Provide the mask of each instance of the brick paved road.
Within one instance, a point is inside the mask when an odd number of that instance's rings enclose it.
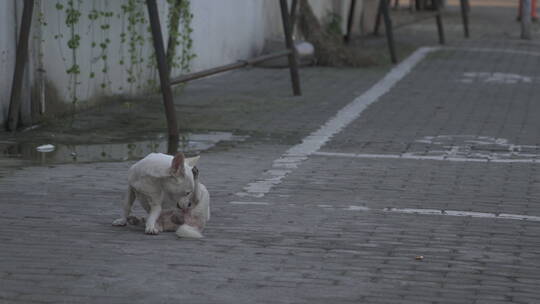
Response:
[[[511,49],[494,46],[496,50],[460,49],[442,50],[431,54],[389,92],[322,148],[321,152],[304,162],[260,201],[269,205],[249,207],[259,210],[265,208],[278,215],[271,220],[286,226],[305,241],[293,240],[294,247],[325,249],[319,253],[317,265],[325,270],[316,273],[316,279],[328,281],[323,292],[344,295],[344,299],[369,303],[539,303],[540,265],[540,226],[538,138],[540,107],[534,102],[540,91],[538,74],[534,67],[539,65],[540,53],[528,54],[509,53]],[[331,297],[305,287],[306,291],[327,302]],[[298,221],[304,229],[296,231],[290,226]],[[420,255],[425,257],[421,262],[414,258]],[[417,213],[435,213],[439,215],[422,215]],[[417,214],[407,214],[413,208]],[[441,157],[435,161],[428,157]],[[304,296],[305,301],[314,300]],[[513,215],[503,218],[498,215]]]
[[[171,233],[146,237],[141,229],[111,227],[110,222],[119,214],[121,197],[125,187],[125,173],[131,162],[27,166],[8,172],[0,179],[0,303],[331,303],[540,303],[540,222],[539,187],[538,141],[540,107],[535,102],[539,93],[538,54],[508,53],[510,50],[533,51],[533,44],[483,42],[481,46],[499,50],[486,52],[449,49],[432,53],[401,81],[316,153],[311,155],[262,198],[236,197],[248,183],[258,180],[291,145],[272,139],[264,141],[250,140],[225,149],[216,149],[203,154],[201,165],[202,178],[212,194],[213,214],[202,241],[179,240]],[[307,129],[314,128],[311,121],[294,124]],[[513,219],[498,217],[502,214],[514,215]],[[415,208],[417,214],[403,212]],[[462,47],[479,47],[474,43]]]

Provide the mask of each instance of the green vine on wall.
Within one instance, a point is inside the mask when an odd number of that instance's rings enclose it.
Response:
[[[91,57],[93,61],[94,56],[94,52],[93,52],[97,45],[97,43],[95,39],[95,24],[97,21],[100,15],[98,10],[97,9],[94,0],[93,4],[92,9],[88,15],[89,16],[87,16],[90,21],[91,37],[92,37],[91,48]],[[90,68],[89,77],[90,79],[94,79],[96,75],[94,69],[93,65],[91,65]]]
[[[142,26],[148,23],[145,17],[144,8],[145,8],[144,3],[140,0],[128,0],[127,3],[121,6],[123,12],[127,17],[127,33],[123,31],[121,34],[121,43],[128,43],[128,48],[129,66],[125,69],[128,75],[127,82],[132,85],[136,83],[140,74],[141,65],[144,61],[141,50],[144,47],[145,41],[144,37],[139,30],[141,25]],[[121,59],[120,64],[125,64],[124,59]],[[140,88],[139,84],[136,88]]]
[[[97,48],[99,50],[98,61],[101,62],[101,72],[103,76],[103,80],[100,84],[101,89],[105,89],[110,82],[108,75],[109,68],[108,59],[108,54],[109,46],[111,43],[110,35],[109,31],[111,27],[111,19],[114,15],[113,11],[108,10],[107,4],[104,8],[94,6],[96,1],[93,1],[93,5],[92,10],[88,13],[88,17],[93,32],[96,26],[98,27],[100,36],[99,42],[95,40],[94,33],[92,36],[91,48],[93,49]],[[92,80],[96,76],[92,64],[89,76]]]
[[[68,30],[66,32],[59,24],[58,31],[53,37],[59,42],[61,58],[66,64],[66,72],[69,76],[68,90],[72,104],[75,106],[79,99],[78,88],[80,84],[81,66],[81,59],[78,55],[81,49],[81,44],[89,40],[91,49],[89,63],[90,71],[84,73],[92,80],[97,77],[94,67],[95,63],[100,62],[100,69],[103,81],[99,84],[102,89],[107,88],[111,82],[108,75],[110,69],[109,58],[112,37],[110,35],[112,19],[116,13],[108,7],[110,0],[92,0],[92,8],[84,14],[81,10],[82,0],[57,0],[55,7]],[[116,15],[122,24],[119,36],[120,46],[118,64],[124,67],[127,76],[125,80],[133,88],[141,88],[140,84],[143,77],[143,63],[147,63],[146,67],[156,69],[154,50],[150,42],[151,54],[145,61],[144,52],[147,42],[151,40],[151,32],[147,22],[145,0],[123,0],[120,6],[121,10]],[[169,11],[167,22],[167,29],[171,36],[169,41],[174,41],[176,48],[171,57],[171,70],[175,69],[181,73],[190,72],[190,62],[197,56],[193,53],[192,26],[193,15],[191,12],[189,0],[167,0]],[[91,32],[91,39],[82,39],[79,30],[81,16],[87,16],[89,23],[89,32]],[[61,41],[65,41],[63,32],[67,34],[65,45],[68,49],[69,56],[64,56]],[[95,39],[95,29],[99,32],[100,39]],[[94,49],[99,51],[98,56],[94,58]],[[148,81],[155,87],[155,78]],[[177,22],[171,21],[176,12]],[[42,26],[46,26],[46,22],[41,22]],[[95,3],[104,4],[98,7]],[[118,89],[123,90],[122,85]],[[147,28],[146,32],[141,29]]]
[[[170,37],[169,41],[180,47],[180,51],[176,50],[175,54],[171,54],[169,63],[171,70],[178,69],[182,72],[190,72],[190,64],[196,56],[193,52],[193,41],[191,37],[193,30],[192,25],[193,15],[190,7],[191,5],[189,0],[167,0],[169,7],[168,20],[167,24]],[[173,22],[173,18],[178,15],[178,23]]]
[[[99,48],[101,52],[99,57],[102,64],[101,71],[104,76],[100,86],[103,90],[107,87],[110,82],[108,75],[109,68],[108,57],[109,46],[111,43],[111,39],[109,38],[111,25],[111,19],[114,15],[114,11],[110,11],[106,8],[98,12],[100,17],[102,21],[99,27],[101,40],[99,44]]]
[[[79,84],[79,80],[78,77],[80,73],[80,67],[77,58],[77,50],[79,47],[81,38],[78,32],[78,25],[81,15],[80,8],[81,0],[68,0],[66,6],[57,1],[56,8],[59,11],[63,11],[65,15],[64,23],[69,28],[69,38],[67,42],[67,45],[70,50],[71,56],[71,65],[66,69],[66,73],[70,76],[69,86],[70,90],[71,100],[74,106],[78,100],[77,88]],[[62,37],[60,33],[55,38],[57,39]]]

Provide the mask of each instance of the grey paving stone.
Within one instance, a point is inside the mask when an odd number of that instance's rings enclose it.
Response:
[[[178,240],[171,232],[147,237],[139,227],[120,228],[109,225],[120,213],[120,205],[126,185],[125,174],[132,162],[26,166],[0,170],[0,303],[397,303],[539,303],[540,223],[532,221],[394,213],[383,208],[439,209],[540,216],[539,164],[475,163],[394,159],[363,159],[322,156],[311,156],[262,199],[250,198],[269,205],[235,205],[228,202],[242,199],[234,194],[261,176],[290,146],[317,127],[377,79],[383,71],[372,71],[371,76],[354,81],[360,70],[319,69],[324,75],[309,71],[305,80],[313,87],[336,73],[336,78],[318,92],[312,91],[303,99],[285,98],[277,101],[269,97],[240,96],[239,92],[257,92],[253,84],[269,81],[264,92],[289,92],[280,72],[249,72],[254,78],[241,89],[230,87],[226,78],[216,78],[193,88],[189,105],[204,99],[209,87],[221,86],[213,94],[230,96],[213,102],[223,107],[228,101],[237,104],[230,112],[240,119],[223,122],[223,129],[237,129],[274,134],[204,153],[200,164],[203,180],[212,194],[212,215],[203,240]],[[450,144],[462,144],[471,138],[451,137],[446,144],[416,142],[426,136],[465,135],[504,138],[516,145],[539,146],[538,106],[535,100],[539,86],[523,83],[508,86],[479,83],[469,85],[457,81],[467,72],[512,73],[538,78],[538,57],[450,50],[429,55],[415,70],[322,149],[328,152],[393,154],[410,152],[426,154]],[[461,46],[534,51],[534,44],[480,39]],[[283,110],[283,115],[251,109],[243,115],[239,105],[251,100],[259,106],[266,100]],[[490,143],[470,150],[505,151],[501,145]],[[529,147],[528,153],[538,153],[538,149]],[[223,108],[215,107],[212,116]]]

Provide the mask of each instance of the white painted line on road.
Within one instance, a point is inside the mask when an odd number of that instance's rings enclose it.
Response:
[[[535,216],[515,214],[498,213],[478,212],[469,211],[449,210],[432,209],[416,208],[393,208],[375,209],[371,209],[367,207],[363,206],[351,206],[342,209],[349,211],[380,211],[394,213],[396,213],[426,215],[447,216],[462,217],[487,218],[496,219],[501,219],[520,220],[540,222],[540,216]]]
[[[368,211],[371,209],[369,208],[364,206],[360,206],[350,205],[349,207],[344,210],[353,211]]]
[[[530,51],[525,51],[509,49],[501,49],[489,48],[467,47],[443,47],[442,50],[446,50],[467,51],[474,52],[495,53],[503,53],[517,55],[519,55],[540,56],[540,52]]]
[[[349,153],[327,152],[316,152],[312,154],[317,156],[336,157],[354,158],[369,159],[393,159],[416,160],[448,161],[459,162],[478,162],[487,163],[485,162],[494,163],[540,163],[540,159],[530,158],[509,158],[505,159],[489,158],[475,158],[453,157],[448,157],[444,155],[437,155],[433,156],[427,155],[419,155],[411,153],[395,154],[385,154]]]
[[[324,208],[333,208],[334,206],[326,204],[318,204],[317,207]]]
[[[461,217],[483,218],[492,219],[500,219],[515,220],[540,222],[540,216],[500,213],[481,212],[454,210],[447,210],[423,208],[399,208],[389,207],[381,209],[373,209],[365,206],[351,205],[347,207],[337,207],[331,204],[319,204],[315,206],[327,210],[340,210],[360,212],[366,212],[370,211],[391,213],[395,213],[419,215],[444,216]],[[257,205],[262,206],[271,205],[271,203],[265,202],[249,202],[233,201],[229,204],[240,205]]]
[[[540,216],[536,216],[513,214],[503,214],[480,212],[464,211],[448,210],[426,209],[402,208],[387,208],[383,209],[384,212],[403,213],[410,214],[433,215],[463,217],[487,218],[498,219],[502,219],[519,220],[540,222]]]
[[[264,202],[249,202],[235,201],[231,201],[230,204],[237,205],[270,205],[270,203]]]
[[[244,191],[236,194],[242,197],[262,197],[270,191],[274,185],[280,184],[284,177],[290,173],[311,155],[316,152],[337,133],[339,132],[358,117],[369,105],[375,102],[382,96],[388,92],[393,86],[407,75],[425,56],[431,52],[440,49],[437,47],[424,47],[417,50],[405,60],[395,67],[382,79],[363,94],[356,98],[318,129],[302,140],[301,143],[292,147],[288,150],[278,159],[273,162],[272,166],[272,170],[267,171],[261,179],[251,183],[244,187]]]

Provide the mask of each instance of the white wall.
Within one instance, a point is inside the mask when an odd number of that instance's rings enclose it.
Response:
[[[103,97],[137,94],[148,90],[148,79],[156,79],[156,71],[146,65],[153,49],[150,33],[146,29],[147,25],[139,25],[137,30],[145,36],[145,44],[138,48],[140,55],[146,61],[136,67],[137,82],[133,84],[127,83],[128,74],[126,70],[129,64],[128,44],[120,42],[120,35],[126,26],[125,18],[114,16],[107,21],[101,17],[96,22],[89,19],[88,14],[92,9],[112,11],[123,16],[121,6],[128,0],[86,0],[80,2],[79,10],[83,12],[75,32],[81,36],[80,46],[76,51],[76,59],[81,71],[78,77],[77,93],[79,105],[88,104]],[[278,0],[191,0],[191,6],[194,17],[192,24],[193,29],[192,38],[194,42],[193,51],[197,56],[192,63],[192,72],[252,57],[260,54],[267,39],[282,39],[282,24]],[[73,79],[65,72],[72,64],[72,52],[66,45],[70,35],[69,29],[65,24],[65,13],[55,8],[57,1],[66,5],[67,0],[38,0],[32,35],[30,62],[30,74],[39,76],[29,78],[36,88],[46,82],[49,89],[42,90],[45,100],[36,102],[45,104],[45,112],[49,109],[48,104],[61,102],[69,105],[72,101]],[[22,0],[1,0],[0,8],[0,123],[7,119],[7,107],[14,62],[15,20],[15,5],[22,6]],[[317,16],[324,17],[332,9],[345,12],[351,0],[309,0]],[[165,0],[158,0],[162,27],[165,28],[168,5]],[[107,38],[111,40],[106,53],[102,52],[98,44]],[[99,57],[107,54],[108,73],[101,73],[104,63]],[[43,14],[46,25],[39,25],[36,17],[40,10]],[[108,30],[102,31],[99,25],[108,23],[112,27]],[[141,9],[146,17],[146,7],[141,0]],[[91,48],[92,42],[96,42],[98,46]],[[124,66],[118,63],[124,57]],[[95,74],[94,78],[89,77],[91,72]],[[173,75],[178,75],[179,71],[173,71]],[[106,84],[105,88],[100,87],[102,83]],[[55,39],[55,35],[63,36]],[[39,94],[33,98],[41,98]],[[45,72],[38,74],[38,70]]]
[[[193,63],[193,70],[199,70],[214,67],[221,64],[233,62],[239,59],[246,59],[255,55],[261,50],[268,35],[267,26],[264,21],[265,15],[269,9],[273,13],[279,8],[277,1],[253,0],[229,0],[225,1],[215,0],[192,1],[192,9],[194,16],[193,24],[194,52],[198,55]],[[269,23],[276,23],[281,19],[273,19]]]
[[[193,52],[197,55],[192,64],[192,72],[252,57],[261,53],[266,38],[282,32],[278,1],[268,0],[191,0],[191,6],[194,17],[192,24],[193,30],[192,37],[194,41]],[[145,90],[147,81],[156,76],[155,69],[149,69],[144,62],[138,68],[139,81],[135,84],[129,84],[126,80],[128,76],[126,69],[128,59],[127,44],[120,43],[120,34],[122,30],[122,21],[117,17],[111,17],[110,22],[113,26],[105,33],[112,42],[108,48],[108,71],[106,75],[100,72],[103,64],[98,58],[101,53],[99,47],[91,48],[91,41],[100,41],[104,35],[99,28],[99,24],[93,26],[84,12],[76,29],[82,39],[76,55],[81,71],[79,79],[81,84],[78,88],[79,99],[86,100],[96,97],[117,94],[135,94]],[[71,52],[66,46],[69,36],[64,21],[65,16],[54,8],[55,1],[42,1],[42,9],[48,23],[43,29],[43,49],[44,57],[43,64],[47,79],[57,90],[64,101],[70,102],[70,88],[66,85],[71,78],[65,73],[71,62]],[[94,0],[82,2],[80,10],[87,13],[94,7],[100,10],[105,9],[121,13],[121,5],[126,1]],[[151,37],[145,26],[140,26],[139,30],[147,39],[141,50],[142,57],[146,60],[152,52],[152,44]],[[165,28],[167,12],[166,0],[158,1],[165,43],[168,37]],[[88,75],[92,69],[97,77],[90,79]],[[59,39],[52,38],[60,32],[65,36]],[[125,63],[124,67],[118,63],[123,55]],[[103,82],[110,82],[104,90],[101,86]],[[274,19],[265,19],[266,15],[274,16]],[[179,71],[173,71],[173,76],[179,74]],[[146,15],[146,7],[142,7]]]
[[[153,76],[152,71],[146,65],[153,47],[150,34],[147,30],[145,25],[137,24],[137,31],[143,34],[146,40],[143,46],[136,48],[141,52],[139,57],[146,61],[134,66],[139,81],[131,84],[127,80],[128,76],[127,69],[130,68],[128,48],[128,42],[121,43],[120,36],[127,26],[127,21],[117,16],[106,18],[101,17],[92,22],[87,16],[92,9],[100,11],[111,11],[117,14],[122,12],[121,5],[128,1],[98,0],[82,1],[79,10],[83,13],[76,27],[76,33],[81,36],[80,45],[76,50],[76,60],[81,72],[78,78],[77,94],[82,103],[92,98],[117,94],[132,94],[141,91],[137,86],[144,86],[147,80]],[[70,38],[69,29],[65,23],[65,13],[54,8],[57,1],[41,1],[41,8],[47,25],[41,27],[43,60],[42,64],[45,71],[45,78],[57,91],[64,102],[71,102],[71,93],[73,93],[70,77],[65,71],[72,65],[72,51],[68,48],[67,43]],[[162,23],[165,23],[165,1],[158,1],[162,19]],[[105,52],[98,46],[107,39],[111,40]],[[109,24],[111,29],[101,30],[99,26]],[[142,4],[141,10],[146,15],[146,7]],[[108,56],[105,62],[99,58],[104,55]],[[89,76],[92,72],[96,75],[93,79]],[[103,74],[102,69],[106,66],[107,72]],[[55,39],[55,35],[62,35],[62,37]],[[119,64],[123,58],[124,65]],[[66,1],[59,1],[65,5]],[[92,47],[94,41],[96,46]],[[102,83],[106,85],[103,89]]]

